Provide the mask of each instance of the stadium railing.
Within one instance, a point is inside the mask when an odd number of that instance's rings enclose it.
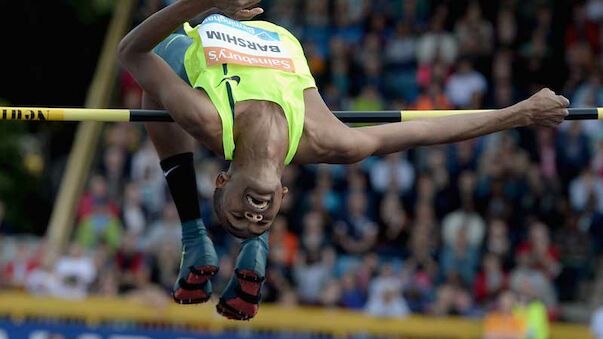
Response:
[[[376,336],[400,336],[412,338],[436,338],[469,339],[482,337],[482,321],[456,317],[445,317],[439,318],[415,315],[402,319],[380,319],[367,316],[362,313],[347,310],[312,307],[288,307],[272,305],[263,305],[257,317],[250,322],[239,322],[227,320],[217,314],[212,303],[194,306],[185,306],[173,304],[169,302],[163,305],[141,303],[137,300],[122,298],[118,299],[93,297],[85,300],[75,301],[30,296],[22,293],[5,292],[0,294],[0,317],[7,317],[15,322],[31,319],[51,319],[83,322],[87,325],[92,326],[114,322],[142,324],[153,326],[197,329],[215,332],[238,330],[296,333],[305,334],[324,334],[336,336],[342,336],[354,334],[366,334]],[[551,339],[580,338],[590,338],[589,329],[585,326],[577,324],[553,323],[551,327]]]

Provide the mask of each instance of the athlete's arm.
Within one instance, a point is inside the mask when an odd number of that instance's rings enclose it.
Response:
[[[359,161],[371,155],[382,155],[401,151],[414,147],[456,142],[477,137],[507,129],[532,125],[550,127],[556,127],[568,114],[567,108],[570,102],[565,98],[557,95],[549,89],[543,89],[532,97],[515,105],[502,109],[489,112],[444,117],[358,128],[350,128],[331,119],[323,123],[324,129],[320,135],[328,135],[321,144],[321,148],[325,150],[324,155],[320,161],[330,163],[351,163]]]
[[[175,120],[195,136],[202,137],[204,128],[209,124],[220,121],[209,98],[201,95],[178,77],[162,59],[153,53],[152,49],[187,21],[192,19],[200,13],[211,11],[219,11],[237,19],[248,19],[262,13],[262,9],[255,6],[260,0],[181,0],[156,13],[132,30],[121,42],[119,46],[119,57],[121,62],[132,74],[147,93],[160,102],[170,113]]]

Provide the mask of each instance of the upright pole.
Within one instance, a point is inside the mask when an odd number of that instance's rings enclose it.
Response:
[[[49,255],[46,259],[50,260],[61,254],[72,232],[75,221],[77,206],[85,185],[102,129],[104,123],[88,121],[79,124],[74,141],[51,216],[46,235],[48,243]],[[89,108],[96,107],[106,107],[110,100],[117,70],[116,50],[120,40],[129,27],[134,0],[122,0],[115,3],[116,7],[109,27],[107,31],[103,47],[92,83],[89,88],[85,105]]]

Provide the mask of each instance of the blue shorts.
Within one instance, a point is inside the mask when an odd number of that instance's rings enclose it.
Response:
[[[188,48],[193,42],[186,34],[179,33],[172,34],[153,49],[154,53],[156,54],[164,60],[180,78],[190,85],[190,83],[185,69],[184,62],[185,54]]]

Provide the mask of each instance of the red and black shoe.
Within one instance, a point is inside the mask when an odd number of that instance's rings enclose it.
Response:
[[[208,235],[201,219],[192,221],[183,224],[183,247],[179,276],[173,288],[173,298],[177,303],[184,304],[191,304],[204,303],[210,299],[212,292],[212,287],[210,279],[219,271],[218,261],[218,257],[212,242]]]
[[[211,296],[212,288],[210,279],[218,272],[219,268],[216,266],[202,266],[198,267],[190,266],[186,278],[179,278],[174,288],[173,297],[174,301],[180,304],[195,304],[207,302]]]
[[[264,281],[264,277],[260,277],[257,273],[249,270],[237,269],[224,291],[216,308],[218,313],[227,318],[233,320],[251,320],[258,312],[261,299],[261,289]]]

